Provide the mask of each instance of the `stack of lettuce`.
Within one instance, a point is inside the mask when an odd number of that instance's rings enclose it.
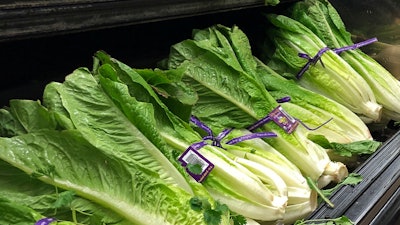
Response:
[[[2,163],[0,202],[1,211],[6,214],[0,218],[1,224],[31,224],[44,217],[54,217],[61,221],[70,221],[75,224],[206,224],[202,213],[191,209],[189,201],[194,196],[206,199],[213,208],[216,204],[202,185],[192,181],[182,170],[175,160],[177,152],[166,145],[159,136],[157,129],[152,123],[155,116],[151,105],[131,100],[122,105],[117,104],[114,99],[128,96],[121,87],[104,77],[95,77],[86,69],[81,68],[66,77],[65,83],[51,83],[45,88],[43,104],[38,101],[22,100],[12,100],[9,107],[1,110],[1,123],[0,156]],[[107,87],[116,89],[112,95],[108,95],[105,91]],[[228,217],[221,215],[223,224],[228,224]]]
[[[1,109],[1,121],[0,156],[2,164],[1,211],[7,214],[1,218],[2,223],[31,224],[44,218],[55,218],[62,224],[228,224],[230,220],[239,221],[245,216],[247,222],[284,220],[293,221],[311,212],[316,206],[316,198],[299,169],[265,142],[257,139],[247,144],[243,143],[230,147],[226,150],[209,144],[198,150],[216,166],[202,183],[198,183],[188,175],[177,159],[181,152],[202,138],[186,122],[170,112],[143,78],[131,68],[99,52],[94,72],[81,67],[68,76],[63,83],[49,83],[44,91],[43,102],[27,100],[10,100],[10,106]],[[308,173],[313,174],[313,179],[319,179],[320,169],[313,173],[311,167]],[[238,129],[234,131],[244,135],[247,131]],[[323,163],[330,161],[326,156]]]
[[[380,145],[372,139],[367,127],[359,115],[368,116],[373,120],[380,119],[380,106],[374,102],[373,94],[369,93],[360,99],[366,102],[364,109],[373,106],[370,111],[357,114],[343,104],[300,86],[296,83],[281,76],[254,56],[247,37],[238,27],[216,25],[202,30],[194,30],[192,38],[173,45],[169,56],[157,69],[135,69],[100,51],[95,54],[93,71],[80,67],[68,75],[63,83],[53,82],[46,85],[42,101],[11,100],[10,105],[0,110],[0,211],[7,215],[0,218],[2,224],[31,224],[42,219],[54,220],[61,224],[206,224],[264,224],[282,222],[289,224],[304,218],[315,209],[318,204],[315,187],[323,188],[330,183],[340,183],[348,174],[344,159],[335,157],[327,149],[346,149],[345,157],[372,152]],[[194,176],[204,172],[203,164],[196,159],[184,166],[179,159],[189,150],[196,152],[213,166],[199,183]],[[274,120],[272,113],[278,110],[294,123],[290,131]],[[270,16],[277,24],[288,19],[277,16]],[[335,53],[330,52],[331,57],[346,65]],[[288,96],[290,101],[280,102]],[[350,66],[346,66],[349,71],[353,72]]]

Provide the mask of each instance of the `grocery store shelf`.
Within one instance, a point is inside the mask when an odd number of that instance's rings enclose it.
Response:
[[[363,178],[362,182],[354,186],[344,186],[332,195],[330,199],[336,207],[332,208],[325,204],[321,205],[310,217],[310,219],[323,218],[336,218],[345,215],[356,224],[381,225],[390,225],[398,223],[398,218],[400,210],[399,196],[400,178],[400,132],[397,132],[394,136],[387,140],[381,148],[370,157],[358,168],[354,172],[361,175]]]
[[[23,0],[19,1],[0,1],[0,41],[3,41],[28,38],[39,36],[44,36],[105,28],[151,22],[176,18],[229,11],[264,6],[264,0],[214,0],[210,1],[196,0],[192,1],[182,0],[55,0],[51,1],[35,0]]]

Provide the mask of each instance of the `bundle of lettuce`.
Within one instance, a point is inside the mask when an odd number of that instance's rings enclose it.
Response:
[[[316,208],[317,204],[316,193],[311,190],[301,172],[293,163],[288,160],[279,152],[259,138],[245,139],[234,144],[226,144],[221,142],[222,146],[210,143],[190,126],[188,116],[191,112],[191,104],[182,104],[170,101],[168,106],[158,97],[161,92],[163,97],[168,91],[183,96],[184,102],[188,103],[193,101],[194,92],[189,91],[179,92],[184,85],[169,79],[168,74],[172,71],[150,70],[152,69],[135,70],[102,52],[98,52],[97,56],[100,64],[97,70],[102,76],[106,76],[117,84],[128,88],[130,96],[122,97],[114,96],[114,101],[122,105],[130,102],[129,98],[134,98],[152,105],[155,115],[154,122],[161,137],[170,147],[181,152],[181,157],[188,155],[189,161],[185,166],[187,170],[194,178],[202,176],[207,167],[203,170],[207,160],[214,166],[209,174],[204,173],[206,178],[201,181],[203,185],[213,198],[222,203],[227,205],[234,215],[238,214],[245,217],[247,222],[263,221],[271,222],[282,221],[293,222],[306,216]],[[253,135],[249,131],[242,129],[234,129],[224,138],[232,140]],[[193,171],[195,165],[202,165],[200,171]],[[141,86],[143,91],[137,92],[137,86]],[[176,114],[172,112],[174,108],[181,112]],[[193,157],[194,152],[202,157]]]
[[[171,79],[177,79],[197,93],[198,99],[192,107],[192,114],[208,125],[215,133],[219,133],[228,127],[246,129],[253,132],[264,131],[276,133],[277,137],[264,139],[267,143],[280,152],[290,161],[298,167],[305,177],[309,177],[315,181],[319,181],[325,185],[331,181],[337,182],[342,180],[347,174],[347,169],[344,164],[332,161],[323,148],[307,138],[309,131],[303,126],[290,126],[293,130],[286,130],[276,123],[271,121],[271,112],[281,108],[273,97],[264,86],[256,72],[257,64],[252,54],[249,41],[244,33],[236,26],[229,28],[221,25],[217,25],[203,30],[195,30],[193,39],[185,40],[172,46],[169,58],[163,62],[170,70]]]
[[[99,52],[98,56],[102,63],[106,63],[101,68],[107,65],[112,65],[120,80],[127,84],[129,88],[134,87],[136,82],[141,81],[140,77],[131,78],[137,71],[158,92],[157,94],[148,87],[148,91],[152,97],[148,102],[152,103],[157,114],[156,123],[160,134],[169,145],[185,154],[188,149],[197,152],[211,162],[215,167],[202,183],[215,199],[227,205],[231,211],[256,221],[276,221],[280,220],[291,222],[304,217],[314,210],[317,205],[316,193],[311,190],[301,172],[298,168],[278,151],[259,138],[245,139],[246,136],[252,136],[251,132],[245,129],[232,129],[225,137],[225,141],[221,141],[221,146],[210,143],[191,128],[187,116],[193,112],[190,102],[197,99],[194,91],[182,92],[184,84],[174,78],[176,73],[182,73],[175,70],[167,71],[146,69],[142,70],[134,70],[121,63],[117,63],[115,59],[111,60]],[[168,107],[159,99],[158,95],[165,96],[171,92],[180,96],[186,104],[169,101]],[[226,140],[233,140],[239,138],[245,138],[237,143],[225,144]],[[143,98],[143,93],[136,93],[132,90],[130,95],[138,95],[137,98]],[[180,111],[180,117],[169,109]],[[181,111],[189,111],[186,115]],[[272,133],[265,133],[268,137]],[[202,123],[198,119],[196,123]]]
[[[259,60],[258,61],[257,71],[269,93],[276,99],[282,99],[290,97],[290,100],[282,103],[282,107],[291,115],[296,118],[301,118],[301,122],[310,129],[310,133],[307,137],[326,149],[331,159],[342,162],[351,167],[356,166],[360,160],[360,156],[370,155],[380,147],[381,142],[374,140],[367,125],[354,113],[339,103],[322,95],[302,87],[292,80],[287,79],[278,74]]]
[[[10,106],[0,110],[0,160],[1,164],[0,183],[0,198],[1,224],[47,224],[53,221],[58,224],[158,224],[229,224],[229,211],[224,205],[216,203],[205,187],[188,176],[176,159],[179,153],[165,144],[154,124],[155,117],[152,105],[130,97],[126,87],[105,77],[94,76],[85,68],[76,69],[63,83],[51,83],[46,86],[43,97],[43,105],[39,101],[23,100],[10,100]],[[258,186],[254,182],[246,189],[239,186],[250,193],[256,190],[268,195],[258,197],[264,202],[270,200],[267,188]],[[252,179],[243,173],[237,175],[244,180]],[[233,186],[232,190],[233,194],[239,187]],[[127,98],[125,102],[117,102],[123,98]]]
[[[331,182],[340,182],[348,173],[345,164],[331,160],[324,148],[309,139],[312,131],[295,122],[288,130],[272,119],[272,111],[279,109],[282,114],[287,114],[280,106],[296,113],[288,103],[277,104],[275,92],[270,92],[265,78],[268,68],[253,57],[247,37],[240,29],[218,25],[202,30],[196,30],[192,40],[186,40],[173,46],[170,57],[166,61],[169,70],[151,69],[138,70],[130,67],[100,51],[95,56],[93,71],[80,67],[68,75],[63,83],[53,82],[46,85],[42,102],[29,100],[10,100],[10,106],[0,110],[0,211],[6,214],[0,220],[1,224],[118,224],[122,225],[135,224],[202,224],[207,225],[276,223],[280,221],[289,224],[304,218],[315,209],[318,203],[315,191],[310,188],[310,181],[322,187]],[[352,124],[339,121],[338,125],[348,132],[350,139],[369,137],[362,126],[358,131]],[[319,122],[327,117],[310,108],[308,112],[295,117],[319,116]],[[332,138],[337,127],[331,126],[318,134]],[[339,118],[340,112],[331,113]],[[294,100],[292,105],[301,104]],[[340,111],[340,107],[333,104]]]
[[[272,25],[268,30],[268,38],[266,42],[271,43],[273,47],[265,48],[266,56],[263,60],[267,65],[280,74],[296,81],[300,85],[308,89],[321,94],[340,103],[361,117],[365,123],[376,122],[381,120],[383,106],[376,102],[376,97],[371,87],[365,79],[347,62],[340,56],[326,45],[315,33],[300,22],[285,15],[268,14],[267,17]]]
[[[340,56],[356,70],[370,86],[376,98],[377,103],[383,106],[383,112],[382,119],[384,123],[390,120],[400,121],[400,82],[387,70],[380,64],[371,57],[358,48],[350,48],[357,45],[353,43],[351,33],[347,31],[345,25],[336,9],[326,0],[303,0],[294,4],[289,16],[303,24],[315,33],[329,48],[336,49],[340,49],[349,46],[349,50],[340,52]]]
[[[299,168],[263,140],[254,139],[233,144],[223,144],[223,148],[203,142],[201,135],[179,116],[171,112],[149,85],[135,70],[103,53],[97,53],[93,72],[81,67],[68,76],[63,83],[53,82],[46,86],[43,96],[43,102],[28,100],[10,100],[10,106],[0,110],[0,159],[1,164],[0,209],[7,215],[0,218],[2,224],[49,224],[54,222],[60,224],[203,224],[207,225],[226,224],[259,224],[255,221],[293,221],[303,218],[315,209],[317,202],[315,193],[311,190]],[[189,176],[190,172],[197,174],[198,162],[188,163],[195,168],[183,167],[177,159],[188,149],[193,149],[201,154],[214,166],[201,183]],[[341,179],[347,171],[342,166],[338,174],[316,167],[314,172],[306,171],[315,180],[322,176]],[[322,151],[309,156],[304,152],[298,153],[319,161],[309,161],[311,170],[318,162],[325,169],[331,162]],[[234,129],[228,137],[233,139],[251,133],[244,129]],[[200,149],[194,149],[195,143],[205,143]]]

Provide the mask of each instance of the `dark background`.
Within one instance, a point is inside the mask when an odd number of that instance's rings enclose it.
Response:
[[[50,1],[26,0],[22,1],[2,1],[0,7],[0,106],[7,105],[10,98],[40,99],[45,85],[51,81],[63,81],[66,76],[78,67],[92,67],[92,55],[99,50],[104,50],[112,56],[136,68],[155,67],[157,62],[168,55],[170,45],[191,37],[192,29],[204,28],[218,23],[228,26],[237,25],[249,36],[255,56],[264,34],[264,13],[271,12],[278,13],[288,7],[294,1],[282,1],[278,6],[264,6],[261,1],[214,1],[213,5],[209,2],[202,5],[201,1],[188,1],[174,0],[179,8],[174,9],[172,4],[167,1],[151,0],[141,8],[124,9],[119,3],[124,1],[86,0],[63,0],[51,1],[52,8],[48,6]],[[331,2],[339,11],[346,25],[355,34],[368,37],[377,37],[382,43],[399,44],[389,48],[385,45],[375,45],[367,51],[400,77],[400,0],[369,0],[365,1],[351,0],[332,0]],[[87,2],[109,2],[115,4],[116,8],[85,4]],[[139,15],[131,15],[131,25],[123,15],[123,12],[129,14],[130,9]],[[155,8],[159,13],[144,11],[146,8]],[[159,2],[160,6],[151,6],[149,2]],[[92,23],[90,27],[85,27],[85,21]],[[140,1],[125,1],[139,5]],[[40,26],[44,20],[49,26]],[[140,15],[145,19],[140,21]],[[121,22],[115,21],[117,17]]]

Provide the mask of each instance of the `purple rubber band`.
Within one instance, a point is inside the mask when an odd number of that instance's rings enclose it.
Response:
[[[57,220],[53,218],[44,218],[39,220],[34,224],[37,225],[48,225],[53,222]]]
[[[190,122],[194,123],[196,126],[202,129],[207,132],[208,136],[213,136],[212,130],[207,126],[203,123],[197,118],[195,116],[191,116],[190,118]]]
[[[233,129],[231,128],[226,128],[228,129],[224,129],[221,133],[220,132],[217,136],[213,141],[213,145],[219,147],[221,147],[222,149],[221,140],[229,134]]]
[[[269,115],[266,116],[261,119],[257,121],[253,124],[246,128],[250,131],[253,131],[258,128],[259,128],[265,124],[271,121],[271,117],[270,119]]]
[[[324,53],[329,50],[331,50],[327,47],[325,47],[323,48],[317,52],[317,54],[312,58],[308,55],[305,53],[299,53],[298,56],[303,58],[308,59],[308,62],[304,65],[300,71],[296,76],[297,79],[300,79],[302,76],[308,69],[311,65],[315,65],[319,60],[321,63],[323,67],[324,65],[321,59],[321,58],[323,54]]]
[[[331,49],[327,48],[329,47],[324,47],[312,58],[308,55],[305,53],[298,53],[298,56],[302,58],[308,59],[308,61],[302,68],[296,76],[297,79],[300,79],[302,76],[308,69],[311,65],[315,65],[319,60],[324,68],[324,65],[321,59],[323,53]],[[339,54],[343,52],[344,51],[353,50],[370,44],[377,41],[379,39],[375,38],[372,38],[352,45],[339,48],[331,50],[333,51],[337,54]]]
[[[379,40],[376,38],[372,38],[367,40],[348,46],[342,47],[343,48],[339,48],[332,50],[336,53],[339,54],[344,51],[353,50],[357,49],[358,48],[362,47],[366,45],[373,44],[371,43],[375,42]]]
[[[291,98],[290,96],[286,96],[282,98],[276,100],[278,104],[279,103],[283,103],[288,102],[292,99]]]
[[[191,122],[208,133],[208,135],[202,138],[204,143],[205,143],[202,147],[207,143],[205,141],[209,140],[213,141],[211,145],[219,147],[223,148],[222,147],[221,140],[232,131],[232,128],[229,128],[225,129],[215,137],[213,134],[212,130],[208,126],[203,123],[197,118],[195,116],[191,116],[190,119]],[[197,149],[199,148],[194,148]]]
[[[198,150],[208,144],[203,140],[199,142],[197,142],[192,144],[191,146],[194,150]]]
[[[191,145],[193,149],[197,150],[201,148],[206,145],[207,145],[207,140],[211,140],[212,141],[211,145],[223,148],[221,143],[222,139],[226,137],[233,129],[234,128],[229,128],[225,129],[215,137],[214,137],[210,128],[199,120],[199,119],[193,116],[191,116],[190,121],[199,127],[206,131],[210,131],[211,135],[208,135],[202,138],[203,140],[199,142],[197,142]],[[257,138],[261,138],[274,137],[278,136],[275,133],[271,132],[261,132],[257,133],[254,133],[241,136],[232,139],[226,142],[226,144],[228,144],[232,145],[238,143],[242,141]]]
[[[258,138],[268,138],[277,137],[277,135],[275,133],[271,132],[259,132],[257,133],[253,133],[245,135],[235,138],[232,139],[226,142],[226,144],[233,145],[243,141]]]

